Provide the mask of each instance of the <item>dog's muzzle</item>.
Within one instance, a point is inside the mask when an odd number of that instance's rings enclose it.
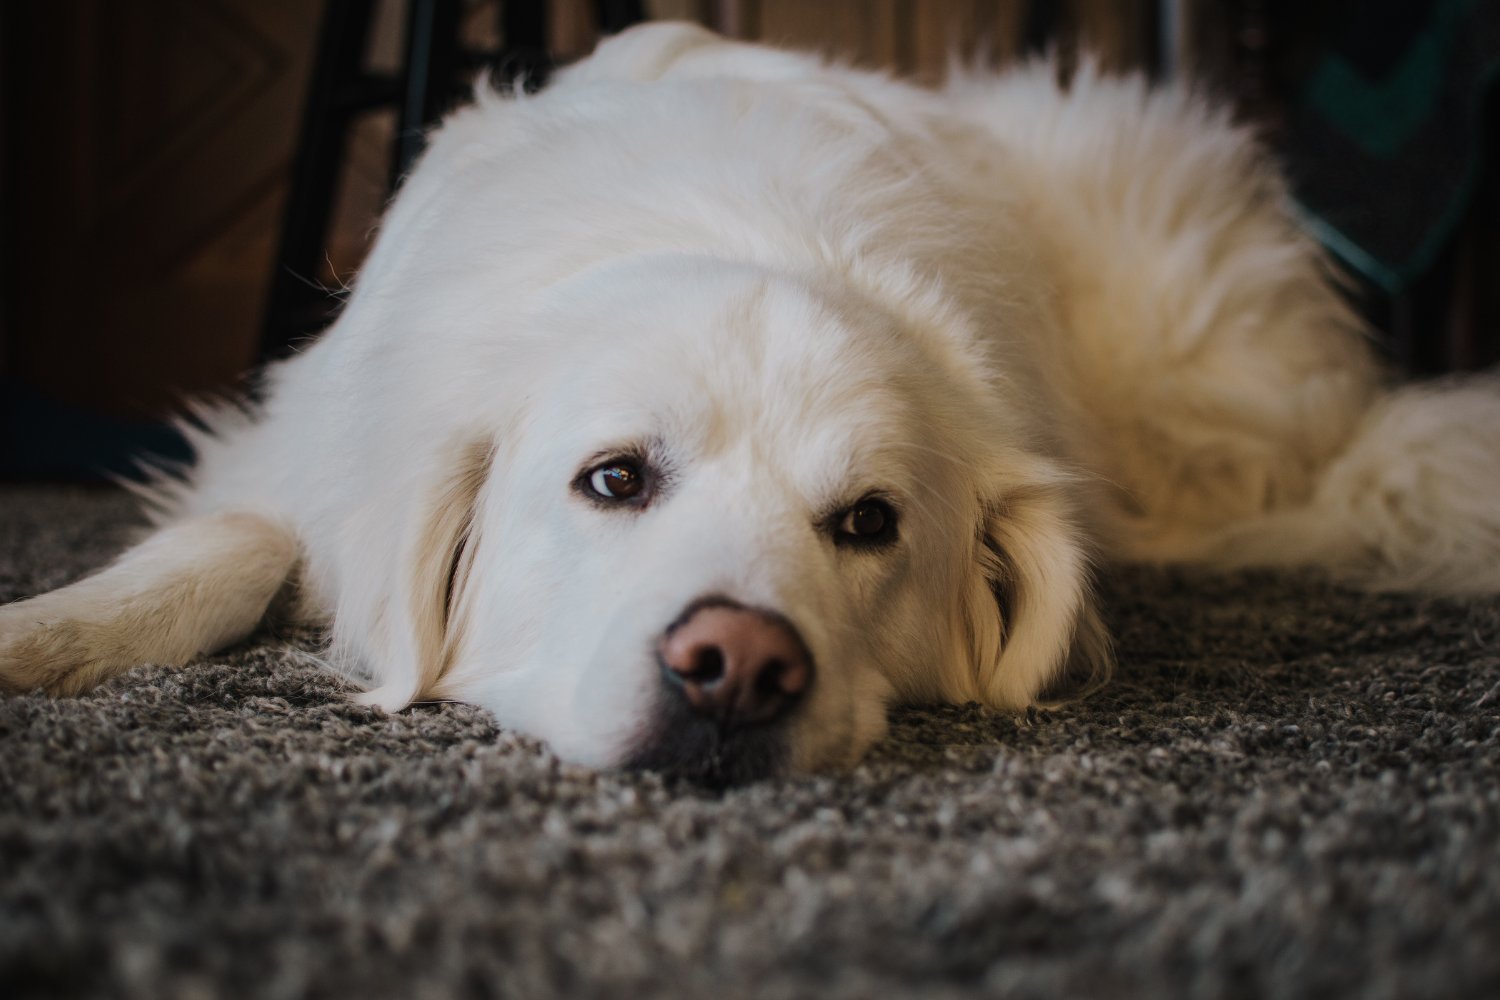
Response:
[[[629,766],[657,770],[716,786],[742,783],[782,771],[787,755],[787,720],[815,681],[813,658],[795,627],[783,616],[718,597],[694,602],[664,632],[656,646],[662,685],[656,716]]]

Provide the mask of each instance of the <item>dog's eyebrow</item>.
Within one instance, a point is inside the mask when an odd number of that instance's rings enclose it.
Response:
[[[589,468],[603,461],[620,458],[629,458],[653,463],[659,467],[666,465],[669,451],[665,439],[657,433],[619,435],[618,442],[598,448],[582,462],[580,468]]]
[[[653,450],[648,446],[644,446],[637,440],[616,446],[600,448],[583,460],[579,467],[581,471],[591,469],[604,462],[620,459],[628,459],[649,462],[653,459]]]

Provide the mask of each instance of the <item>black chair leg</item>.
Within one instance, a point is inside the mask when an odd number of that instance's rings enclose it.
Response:
[[[492,69],[499,83],[506,84],[519,80],[529,89],[542,86],[551,67],[548,42],[549,30],[548,4],[544,2],[534,3],[504,2],[499,8],[501,37],[504,41],[504,48],[493,61]]]
[[[329,0],[325,11],[284,212],[281,239],[272,276],[262,334],[262,360],[272,360],[288,354],[296,340],[323,327],[330,311],[330,295],[315,284],[322,265],[349,126],[356,113],[388,96],[362,69],[374,11],[374,0]]]
[[[596,0],[595,6],[598,24],[602,34],[618,33],[628,27],[645,19],[644,0]]]
[[[458,0],[410,0],[404,59],[403,90],[399,107],[392,173],[392,188],[396,186],[426,146],[425,128],[439,119],[454,99],[455,72],[458,66],[461,4]]]

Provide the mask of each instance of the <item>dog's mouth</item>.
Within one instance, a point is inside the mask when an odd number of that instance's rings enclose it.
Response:
[[[789,761],[790,719],[785,717],[766,723],[733,724],[699,715],[679,692],[665,691],[658,700],[657,708],[624,764],[626,769],[654,771],[673,779],[680,779],[711,790],[721,790],[784,774]]]

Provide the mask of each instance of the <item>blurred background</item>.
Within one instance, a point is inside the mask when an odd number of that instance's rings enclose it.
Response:
[[[1351,274],[1350,290],[1394,363],[1414,375],[1484,368],[1500,356],[1500,184],[1486,148],[1496,134],[1496,114],[1487,96],[1500,54],[1500,3],[1461,0],[645,0],[7,0],[0,7],[0,250],[0,479],[90,479],[127,469],[139,449],[180,456],[182,446],[165,422],[185,396],[241,391],[247,371],[326,325],[368,247],[376,221],[404,165],[421,149],[422,125],[462,98],[466,83],[486,67],[540,86],[550,66],[587,54],[599,34],[643,18],[687,18],[734,36],[809,47],[929,82],[937,80],[951,51],[998,64],[1052,50],[1064,78],[1082,50],[1113,68],[1200,82],[1260,129],[1290,171],[1307,223]]]

